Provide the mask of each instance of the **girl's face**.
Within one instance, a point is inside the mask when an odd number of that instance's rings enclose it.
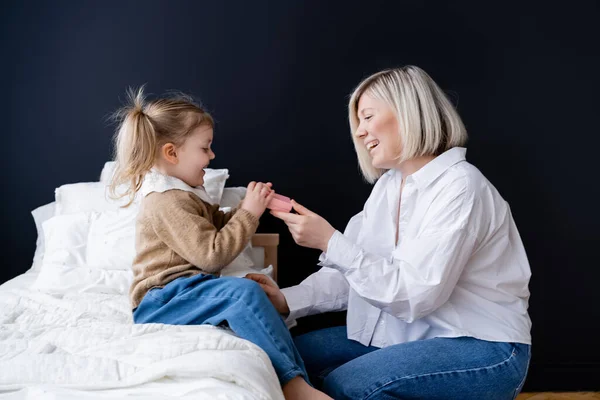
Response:
[[[190,186],[195,187],[203,185],[205,172],[204,170],[215,157],[215,155],[211,148],[213,137],[213,129],[209,126],[201,125],[192,132],[181,146],[175,148],[177,163],[173,166],[171,174],[180,179]]]
[[[394,112],[384,101],[377,99],[366,93],[360,97],[358,104],[358,111],[359,125],[355,134],[359,144],[362,142],[371,157],[372,164],[375,168],[386,169],[398,168],[398,163],[397,159],[401,152],[401,141],[399,131],[399,124]]]

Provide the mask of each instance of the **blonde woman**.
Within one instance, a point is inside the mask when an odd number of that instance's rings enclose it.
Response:
[[[528,311],[530,269],[524,248],[508,205],[489,181],[465,159],[467,134],[458,114],[435,82],[420,68],[408,66],[376,73],[364,80],[354,91],[349,104],[351,132],[364,178],[376,184],[362,211],[352,218],[343,234],[335,229],[322,217],[294,202],[294,208],[299,214],[272,212],[287,224],[294,239],[299,245],[323,250],[320,260],[321,269],[296,286],[280,290],[256,275],[247,276],[259,282],[278,311],[290,319],[324,312],[348,309],[347,326],[320,330],[297,337],[295,341],[313,383],[336,399],[514,399],[522,388],[529,364],[531,338]]]

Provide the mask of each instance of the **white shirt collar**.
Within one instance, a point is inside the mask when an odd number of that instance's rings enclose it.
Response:
[[[466,148],[460,147],[456,147],[446,151],[432,160],[416,172],[408,176],[406,183],[413,181],[419,190],[424,190],[432,183],[455,164],[466,160]],[[402,173],[397,169],[391,169],[386,174],[391,185],[386,191],[387,205],[392,219],[396,215],[398,204],[398,197],[400,194],[400,190],[402,179]]]
[[[446,151],[428,163],[416,172],[409,176],[421,189],[425,188],[439,177],[451,167],[458,163],[466,160],[466,148],[462,147],[456,147]]]
[[[144,197],[153,192],[163,192],[175,189],[190,192],[195,194],[202,200],[210,204],[214,203],[207,194],[203,186],[191,187],[183,181],[175,177],[163,174],[154,168],[146,174],[141,188],[141,192]]]

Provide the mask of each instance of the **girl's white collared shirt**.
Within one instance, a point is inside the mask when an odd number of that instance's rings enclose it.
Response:
[[[153,167],[145,176],[141,189],[142,196],[144,197],[153,192],[163,192],[175,189],[190,192],[196,194],[200,199],[209,204],[214,204],[213,200],[208,195],[204,187],[202,186],[192,187],[180,179],[172,176],[163,174]]]

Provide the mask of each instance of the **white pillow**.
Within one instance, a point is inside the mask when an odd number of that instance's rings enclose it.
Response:
[[[109,161],[104,164],[102,171],[101,172],[101,173],[99,181],[104,183],[108,185],[114,173],[114,171],[116,163],[115,161]]]
[[[229,269],[233,270],[241,268],[251,268],[255,265],[252,259],[252,248],[251,243],[249,243],[245,248],[229,265],[224,268],[225,269],[229,268]]]
[[[36,242],[36,247],[31,268],[32,271],[38,271],[41,267],[45,249],[45,239],[42,224],[54,216],[56,207],[56,202],[52,202],[34,209],[31,213],[35,223],[37,235]]]
[[[81,212],[56,216],[45,222],[43,226],[46,244],[46,248],[43,265],[59,265],[73,267],[87,267],[96,269],[117,270],[130,270],[135,254],[135,223],[137,215],[137,210],[128,208],[126,209],[112,210],[101,212]]]
[[[105,211],[101,213],[90,211],[56,216],[43,223],[46,249],[40,272],[31,288],[52,294],[64,294],[72,292],[86,292],[120,294],[127,294],[132,280],[131,266],[135,250],[134,248],[135,210],[125,209]]]
[[[106,211],[99,213],[93,213],[88,235],[88,242],[86,250],[86,256],[87,266],[91,268],[111,270],[131,270],[136,253],[135,248],[135,229],[138,210],[134,208],[130,207],[123,209]]]
[[[228,207],[233,208],[237,207],[244,198],[246,194],[247,188],[245,187],[225,187],[222,194],[221,201],[219,203],[221,207]]]
[[[220,203],[226,181],[229,178],[228,169],[215,169],[205,168],[204,185],[203,185],[207,193],[215,203]],[[114,161],[107,161],[105,164],[101,172],[100,181],[106,185],[108,185],[114,173],[115,163]]]
[[[55,216],[42,224],[45,237],[45,252],[43,257],[41,271],[48,265],[54,265],[74,267],[86,267],[86,256],[89,232],[92,217],[91,213],[84,213],[79,213]]]
[[[272,278],[273,266],[271,265],[265,268],[259,270],[249,267],[238,267],[229,265],[222,270],[221,273],[222,276],[237,277],[241,278],[245,276],[250,273],[260,273],[265,275],[269,277],[276,284]]]
[[[108,188],[104,183],[98,182],[81,182],[83,183],[66,184],[61,186],[55,190],[56,210],[56,215],[72,214],[73,213],[95,211],[100,212],[108,210],[119,210],[130,201],[127,197],[116,200],[111,198],[108,192]],[[131,207],[138,205],[141,199],[141,195],[139,193]]]
[[[228,178],[229,178],[228,169],[213,169],[205,168],[204,185],[203,185],[207,193],[216,204],[220,204],[222,198],[225,185]]]

